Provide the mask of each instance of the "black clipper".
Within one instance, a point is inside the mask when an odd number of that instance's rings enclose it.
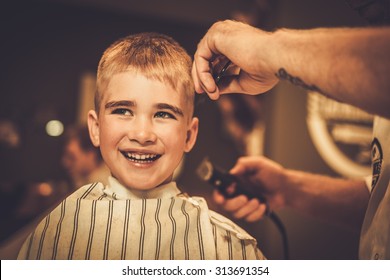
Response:
[[[245,185],[235,176],[226,172],[212,164],[207,157],[206,157],[197,168],[197,174],[202,180],[207,182],[217,189],[223,195],[228,198],[232,198],[242,194],[246,195],[248,198],[252,198],[255,196],[245,189]],[[233,184],[236,183],[235,188],[229,189],[228,187]]]

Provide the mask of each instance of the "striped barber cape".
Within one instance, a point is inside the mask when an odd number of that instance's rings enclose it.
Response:
[[[174,181],[149,191],[131,191],[123,186],[114,178],[110,176],[108,187],[100,183],[94,183],[81,188],[67,198],[48,215],[40,223],[25,241],[18,255],[18,259],[73,259],[98,260],[111,259],[154,260],[168,260],[245,259],[264,259],[262,252],[258,249],[256,240],[230,220],[208,209],[206,201],[199,197],[190,197],[181,193]]]

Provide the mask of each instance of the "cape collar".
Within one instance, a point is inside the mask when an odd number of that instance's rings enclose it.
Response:
[[[108,185],[104,188],[103,192],[107,195],[111,197],[116,200],[133,199],[148,199],[167,198],[171,198],[176,196],[181,193],[177,187],[176,182],[172,181],[166,184],[164,184],[152,189],[144,191],[140,190],[134,190],[127,188],[121,184],[118,180],[111,176],[108,179]]]

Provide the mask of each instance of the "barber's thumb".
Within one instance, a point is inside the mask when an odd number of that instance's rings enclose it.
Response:
[[[241,175],[245,174],[246,170],[246,169],[245,165],[241,164],[239,160],[230,170],[229,173],[233,175]]]

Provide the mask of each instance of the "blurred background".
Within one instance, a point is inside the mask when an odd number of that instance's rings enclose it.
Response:
[[[198,42],[213,22],[230,18],[244,21],[267,30],[282,28],[305,28],[366,25],[365,21],[342,0],[198,0],[194,1],[162,0],[3,0],[0,12],[1,45],[0,108],[0,255],[1,259],[12,259],[16,257],[20,244],[37,221],[67,195],[75,190],[77,184],[90,177],[86,162],[92,162],[91,170],[101,165],[98,159],[84,151],[80,139],[72,143],[69,131],[85,124],[87,111],[92,107],[95,73],[102,52],[115,40],[132,33],[152,31],[164,33],[173,37],[193,56]],[[320,100],[302,89],[283,82],[269,93],[256,97],[226,96],[215,102],[204,100],[197,102],[196,113],[200,120],[200,132],[195,149],[185,157],[177,178],[182,189],[191,195],[205,196],[211,209],[222,212],[211,200],[211,188],[196,177],[195,170],[205,155],[225,170],[231,168],[239,156],[263,154],[289,168],[337,176],[366,176],[369,160],[367,156],[372,118],[354,109],[329,101],[329,110],[319,110],[317,105],[328,101]],[[316,221],[289,210],[278,212],[287,230],[291,259],[357,259],[359,233]],[[255,224],[235,221],[258,239],[259,246],[269,259],[283,259],[283,250],[281,236],[273,224],[267,218]],[[331,160],[323,155],[331,152],[317,148],[327,145],[338,155]],[[76,174],[76,163],[85,169]]]

